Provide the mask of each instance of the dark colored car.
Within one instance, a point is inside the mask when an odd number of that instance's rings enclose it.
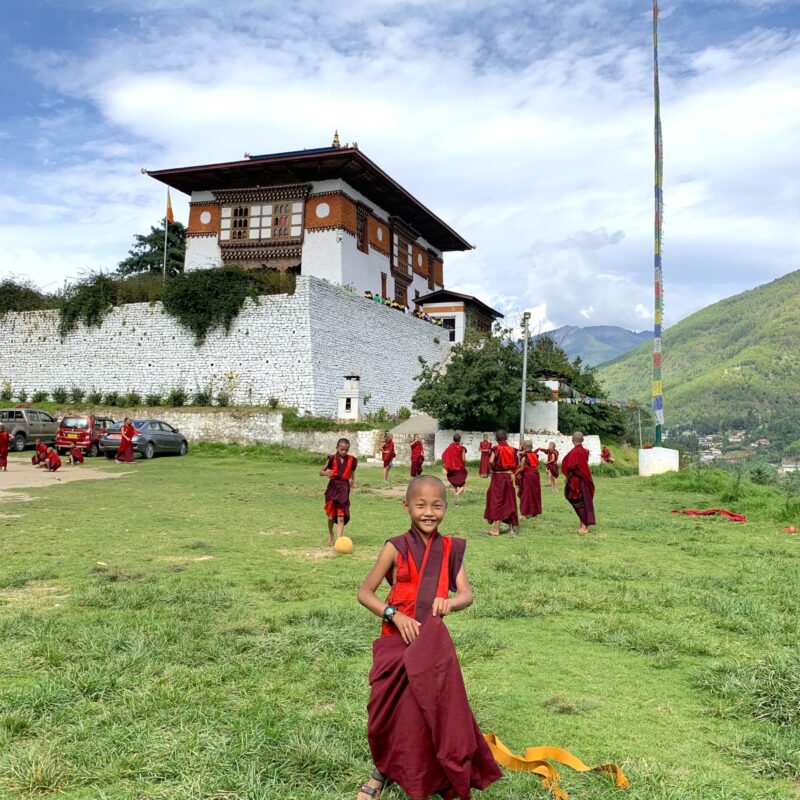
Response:
[[[85,451],[86,455],[94,457],[99,455],[99,441],[114,424],[114,420],[103,416],[87,415],[65,415],[60,422],[55,441],[56,449],[62,454],[76,445]]]
[[[31,408],[0,409],[0,420],[11,441],[11,449],[20,452],[24,450],[26,446],[33,445],[37,440],[47,444],[54,443],[59,422],[46,412]]]
[[[157,454],[165,454],[170,453],[185,456],[188,451],[188,441],[177,429],[162,421],[150,419],[134,419],[130,420],[137,431],[132,440],[134,453],[138,452],[146,459],[151,459]],[[114,458],[120,443],[122,422],[116,422],[99,441],[99,447],[108,459]]]

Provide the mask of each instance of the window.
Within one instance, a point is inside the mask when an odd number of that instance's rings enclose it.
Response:
[[[40,422],[39,412],[38,411],[34,411],[30,410],[32,411],[28,411],[28,417],[30,422],[36,422],[36,423]]]
[[[381,273],[381,297],[387,297],[387,277],[386,273]]]
[[[347,397],[349,398],[345,398],[345,411],[351,411],[352,407],[352,405],[351,398]]]
[[[395,269],[403,275],[409,275],[411,272],[411,250],[408,241],[401,236],[396,236],[395,247]]]
[[[370,250],[367,236],[367,231],[368,213],[367,209],[359,205],[357,206],[356,235],[357,247],[359,251],[366,253]]]
[[[449,337],[449,342],[454,342],[456,337],[455,324],[455,317],[443,317],[442,320],[442,326],[443,330],[448,331]]]
[[[435,288],[434,278],[433,271],[433,256],[428,252],[427,267],[427,275],[428,289],[432,292]]]
[[[407,287],[396,281],[395,284],[395,301],[403,306],[407,306]]]
[[[237,206],[232,209],[231,234],[231,240],[245,239],[248,235],[250,215],[250,208],[247,206]]]
[[[419,311],[419,303],[417,302],[420,295],[419,291],[415,289],[415,297],[414,295],[415,303],[415,309]]]

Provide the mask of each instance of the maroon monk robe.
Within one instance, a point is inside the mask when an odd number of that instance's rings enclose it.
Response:
[[[455,488],[459,488],[465,485],[468,474],[464,461],[466,452],[466,448],[459,443],[453,442],[445,449],[442,455],[442,462],[447,474],[448,482]]]
[[[36,450],[34,454],[31,459],[32,464],[35,466],[45,462],[47,459],[47,446],[44,442],[39,442],[36,446]]]
[[[422,623],[419,635],[411,645],[405,645],[395,626],[384,623],[381,637],[373,643],[373,666],[369,677],[371,692],[368,708],[368,738],[375,765],[388,779],[397,783],[412,800],[426,800],[436,793],[447,799],[469,800],[472,788],[484,789],[502,776],[471,712],[454,646],[443,620],[430,614],[434,597],[448,597],[449,591],[455,591],[455,578],[461,566],[466,542],[434,533],[426,546],[422,537],[413,529],[404,535],[389,540],[398,551],[395,576],[387,575],[393,586],[386,601]]]
[[[350,479],[357,468],[357,459],[349,454],[342,459],[337,453],[328,456],[325,469],[332,471],[325,493],[325,512],[329,519],[337,520],[340,513],[343,517],[345,525],[350,521]]]
[[[479,476],[483,477],[490,475],[490,458],[492,447],[491,443],[487,441],[482,441],[479,446],[480,452]]]
[[[410,477],[413,478],[421,474],[422,474],[422,466],[424,462],[424,446],[422,441],[413,441],[410,446],[411,450],[411,456]]]
[[[519,491],[520,506],[519,513],[524,518],[540,515],[542,510],[541,483],[538,468],[538,459],[534,452],[525,452],[521,457],[522,470],[520,474],[521,479]]]
[[[553,477],[558,478],[559,473],[558,458],[559,454],[557,450],[551,450],[543,448],[537,448],[534,452],[538,453],[541,452],[545,454],[547,458],[546,464],[546,468]]]
[[[9,435],[7,431],[3,430],[0,433],[0,469],[7,470],[7,464],[9,448]]]
[[[595,489],[591,472],[589,466],[589,451],[580,445],[576,445],[562,460],[561,470],[566,479],[565,488],[565,497],[572,505],[583,526],[596,525],[593,498]]]
[[[57,471],[62,465],[61,459],[55,450],[47,454],[46,461],[48,471],[53,472]]]
[[[489,487],[487,492],[484,518],[490,522],[501,521],[514,527],[518,526],[517,500],[514,488],[513,473],[517,465],[517,453],[516,449],[506,444],[494,446],[492,451],[495,456]]]
[[[391,466],[396,454],[393,440],[389,440],[384,442],[381,448],[382,459],[384,467]]]
[[[115,458],[117,461],[126,462],[134,462],[134,452],[132,440],[133,436],[137,434],[137,429],[131,424],[121,426],[120,430],[121,436],[120,443]]]

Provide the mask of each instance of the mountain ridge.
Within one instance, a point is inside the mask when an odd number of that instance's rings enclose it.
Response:
[[[800,441],[800,346],[800,274],[800,270],[715,303],[689,316],[664,331],[662,348],[665,415],[665,427],[669,430],[693,428],[701,434],[731,429],[758,430],[783,446]],[[611,398],[649,401],[652,376],[652,347],[643,344],[598,369],[598,377]]]
[[[635,332],[619,326],[601,325],[584,327],[572,325],[565,325],[553,330],[544,332],[533,337],[535,339],[545,335],[552,338],[559,347],[565,351],[571,360],[580,357],[583,362],[591,366],[596,366],[617,359],[641,343],[652,338],[652,332],[647,331]]]

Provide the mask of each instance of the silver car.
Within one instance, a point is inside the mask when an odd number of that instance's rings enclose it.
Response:
[[[13,408],[11,409],[0,409],[0,422],[9,435],[10,443],[10,448],[18,452],[23,451],[28,445],[32,445],[38,440],[47,444],[54,444],[58,427],[58,421],[46,412],[30,408]]]
[[[132,440],[134,453],[139,453],[146,459],[151,459],[157,454],[170,454],[186,455],[188,451],[188,442],[183,434],[177,429],[165,422],[151,419],[131,419],[136,432]],[[114,459],[121,440],[121,428],[124,422],[120,421],[110,428],[99,441],[99,448],[108,459]]]

